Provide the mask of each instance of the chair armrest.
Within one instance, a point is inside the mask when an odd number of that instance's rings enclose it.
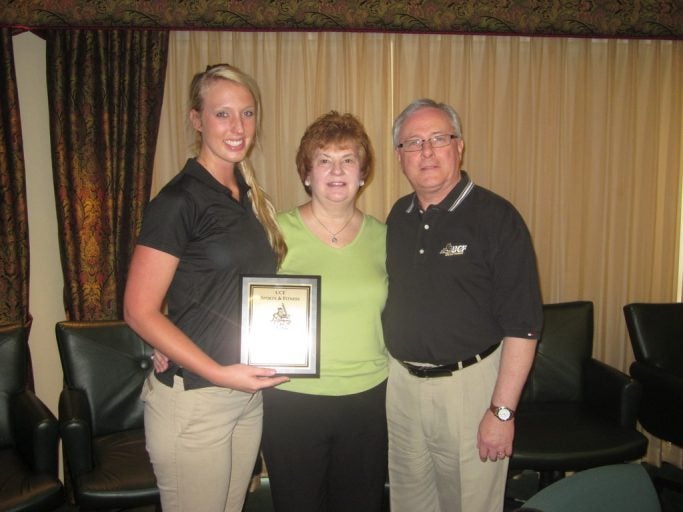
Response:
[[[92,450],[92,434],[90,408],[86,396],[82,391],[72,388],[64,388],[60,394],[59,407],[59,416],[60,432],[64,448],[65,460],[73,477],[93,469]]]
[[[584,403],[601,416],[626,428],[635,428],[636,424],[639,404],[642,394],[642,389],[639,383],[634,380],[628,375],[592,357],[587,363],[584,369],[583,380],[583,387]]]
[[[58,474],[58,453],[59,431],[57,419],[45,404],[31,390],[25,390],[11,397],[10,402],[10,415],[13,433],[17,449],[28,464],[35,472],[50,474],[56,478]]]
[[[630,372],[633,378],[637,380],[644,386],[655,389],[659,392],[679,399],[683,398],[683,379],[680,377],[654,366],[637,361],[630,366]]]

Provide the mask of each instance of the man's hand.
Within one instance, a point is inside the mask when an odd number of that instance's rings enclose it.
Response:
[[[480,423],[477,438],[477,444],[481,461],[495,461],[509,457],[512,453],[512,445],[514,437],[514,420],[504,422],[495,417],[493,413],[487,409]]]
[[[168,369],[169,364],[169,360],[167,356],[159,351],[160,350],[155,349],[153,355],[151,356],[153,361],[154,366],[156,373],[162,373]]]

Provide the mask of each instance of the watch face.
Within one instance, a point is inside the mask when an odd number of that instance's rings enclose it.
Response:
[[[494,413],[499,420],[503,421],[507,421],[512,418],[512,414],[511,410],[506,407],[496,407]]]

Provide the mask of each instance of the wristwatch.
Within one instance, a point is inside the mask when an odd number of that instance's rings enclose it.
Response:
[[[491,411],[497,419],[504,422],[509,421],[513,419],[515,414],[515,411],[507,407],[503,406],[496,406],[492,404],[490,407]]]

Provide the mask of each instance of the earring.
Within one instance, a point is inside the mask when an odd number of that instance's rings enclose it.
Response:
[[[307,188],[308,187],[310,186],[310,182],[307,178],[304,182],[304,184]]]
[[[364,186],[365,182],[364,180],[360,180],[359,185],[360,187]]]

